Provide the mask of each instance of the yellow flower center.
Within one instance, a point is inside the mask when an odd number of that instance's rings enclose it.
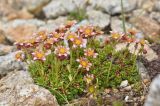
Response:
[[[56,38],[60,38],[60,34],[56,33],[58,34],[54,34],[55,39]]]
[[[83,60],[79,63],[81,63],[82,67],[86,68],[88,66],[88,62]]]
[[[67,37],[67,39],[75,38],[76,37],[72,34],[69,34]]]
[[[93,80],[92,79],[91,77],[87,77],[86,79],[87,83],[89,83]]]
[[[145,40],[143,38],[141,41],[140,39],[140,44],[144,45],[145,44]]]
[[[92,33],[92,29],[91,28],[87,28],[85,31],[86,36],[87,35],[90,35]]]
[[[116,39],[120,37],[120,34],[116,33],[114,33],[110,36],[112,36],[112,38]]]
[[[44,54],[44,53],[37,52],[36,55],[36,57],[40,59],[41,58],[43,58]]]
[[[93,56],[94,54],[94,50],[88,50],[87,53],[88,56]]]
[[[60,48],[59,51],[59,53],[64,54],[66,53],[66,49],[64,48]]]
[[[80,39],[75,39],[75,44],[77,45],[81,45],[82,44],[82,40]]]
[[[21,53],[17,53],[15,56],[16,59],[21,59]]]

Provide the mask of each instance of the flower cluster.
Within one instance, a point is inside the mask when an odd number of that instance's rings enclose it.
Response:
[[[55,72],[47,76],[55,76],[52,74],[58,74],[57,70],[64,70],[61,68],[67,66],[64,72],[68,74],[69,72],[68,79],[66,78],[63,79],[71,81],[76,77],[76,72],[81,74],[81,78],[87,87],[87,91],[91,93],[95,93],[96,86],[95,85],[96,80],[94,80],[98,77],[95,75],[94,70],[95,66],[98,66],[95,61],[96,59],[105,57],[100,55],[101,53],[99,50],[99,48],[104,48],[105,45],[110,43],[112,44],[121,43],[128,43],[126,44],[135,43],[136,45],[140,44],[143,48],[145,44],[146,43],[142,34],[132,30],[130,30],[126,33],[122,33],[114,31],[111,31],[111,36],[108,36],[105,40],[106,44],[102,45],[102,47],[98,45],[98,50],[93,44],[96,42],[97,43],[95,38],[99,35],[102,35],[103,33],[99,28],[92,25],[77,25],[77,21],[70,21],[56,29],[51,32],[42,31],[32,34],[32,38],[25,40],[17,42],[15,44],[20,51],[15,55],[15,58],[19,61],[34,61],[31,63],[41,63],[41,65],[45,65],[46,66],[41,66],[46,70],[44,71],[50,72],[49,68],[50,70]],[[44,80],[45,79],[47,75],[44,74],[43,69],[42,69],[39,75],[41,75],[45,76]],[[56,76],[55,80],[58,82],[60,80],[56,80],[60,77]],[[58,84],[54,84],[56,85],[58,89],[62,89],[63,87],[59,88]],[[70,82],[67,86],[68,88],[68,86],[73,83]],[[45,64],[50,61],[50,64]],[[142,52],[146,53],[146,50]],[[45,69],[47,67],[49,67],[48,69]],[[66,70],[67,70],[69,71],[67,73]],[[49,85],[48,83],[45,85]],[[53,81],[51,84],[54,83]],[[62,82],[61,85],[63,85]],[[53,68],[55,69],[50,69]],[[74,73],[75,75],[72,74]]]

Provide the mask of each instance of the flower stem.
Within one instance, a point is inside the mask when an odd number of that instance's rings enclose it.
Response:
[[[121,9],[122,19],[123,29],[124,33],[126,33],[125,20],[124,8],[123,4],[123,0],[121,0]]]

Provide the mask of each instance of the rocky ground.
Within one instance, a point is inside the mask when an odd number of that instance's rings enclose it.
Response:
[[[1,0],[0,3],[0,80],[0,106],[42,106],[56,106],[57,104],[55,97],[47,90],[36,85],[33,82],[27,71],[26,65],[24,63],[18,62],[14,59],[14,55],[16,51],[16,49],[13,43],[20,40],[30,38],[32,33],[43,30],[52,31],[60,25],[66,22],[71,13],[75,12],[79,8],[83,8],[88,18],[83,20],[87,22],[98,26],[103,29],[105,33],[102,38],[108,35],[110,30],[118,31],[122,31],[122,21],[120,0],[66,0],[47,0]],[[149,39],[149,41],[154,43],[146,46],[148,52],[140,62],[137,62],[144,85],[147,93],[148,87],[148,81],[155,78],[160,72],[160,45],[157,43],[160,43],[160,0],[123,0],[124,4],[125,13],[126,21],[126,29],[135,29],[144,34],[146,39]],[[153,101],[160,99],[160,89],[153,89],[157,86],[160,86],[159,82],[160,80],[158,76],[151,85],[151,90],[145,105],[148,106],[152,106]],[[121,100],[129,100],[128,94],[124,94]],[[143,95],[136,98],[143,101],[146,95]],[[123,47],[123,45],[119,45],[118,48]],[[111,95],[114,94],[110,90]],[[154,96],[155,93],[159,96]],[[137,105],[144,105],[141,103]],[[136,104],[132,104],[136,106]]]

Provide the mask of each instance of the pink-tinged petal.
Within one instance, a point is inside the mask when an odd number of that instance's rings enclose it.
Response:
[[[60,54],[58,54],[58,56],[63,56]]]
[[[41,59],[44,61],[47,59],[44,57]]]
[[[95,35],[95,32],[92,32],[91,35]]]
[[[33,53],[30,54],[35,55],[34,51]]]
[[[76,48],[78,46],[74,45],[73,44],[73,48]]]
[[[68,46],[66,49],[69,50]]]
[[[76,59],[77,62],[80,62],[80,59]]]
[[[89,71],[89,68],[87,66],[86,70]]]
[[[74,41],[74,38],[69,39],[72,41]]]
[[[82,66],[83,65],[79,65],[78,68],[81,68]]]
[[[37,57],[34,57],[33,60],[37,60]]]
[[[64,56],[67,56],[67,54],[64,54]]]

